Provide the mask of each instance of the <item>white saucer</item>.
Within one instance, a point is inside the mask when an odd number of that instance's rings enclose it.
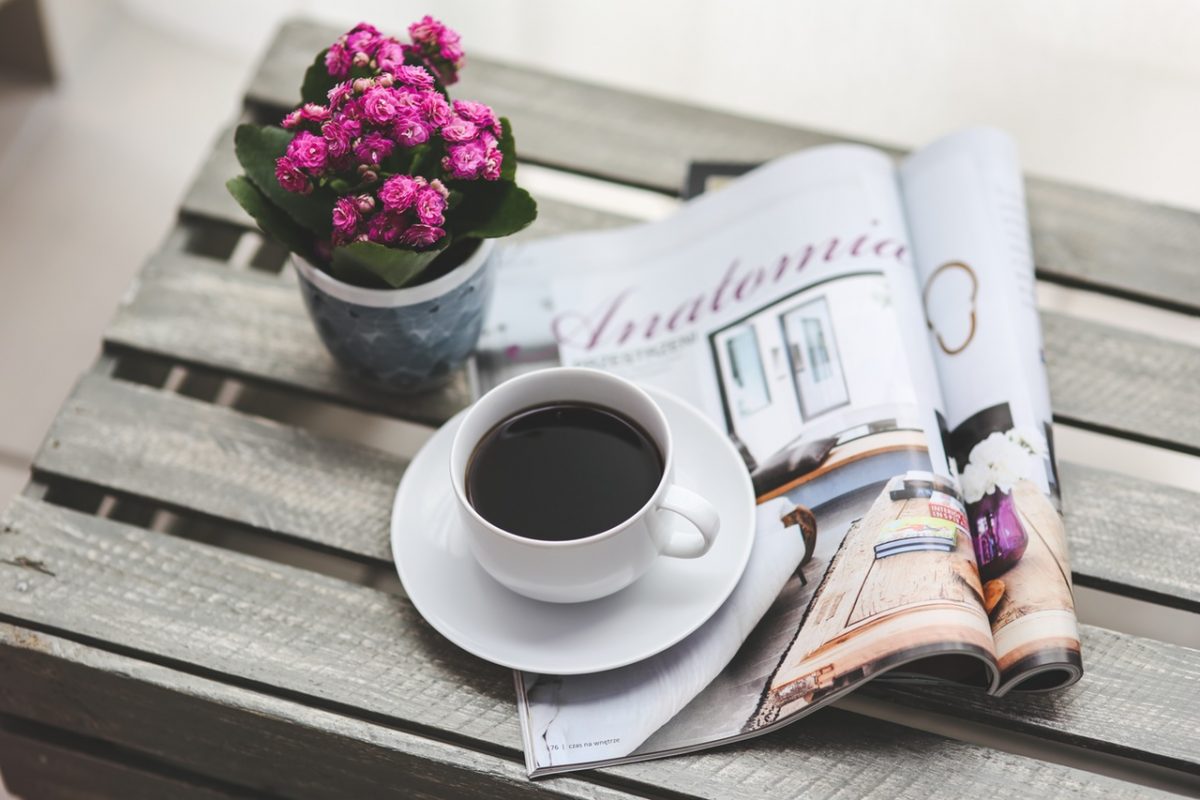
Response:
[[[599,672],[643,660],[680,641],[712,616],[732,592],[745,569],[753,544],[755,518],[753,488],[741,458],[727,438],[695,409],[667,393],[649,390],[668,418],[676,448],[676,481],[713,502],[721,517],[721,530],[710,552],[696,560],[659,557],[646,575],[626,589],[599,600],[574,604],[547,603],[525,598],[496,583],[473,559],[461,528],[448,473],[449,450],[461,413],[438,430],[412,461],[399,484],[392,513],[391,545],[399,576],[413,605],[436,630],[460,647],[488,661],[530,672],[562,675]]]

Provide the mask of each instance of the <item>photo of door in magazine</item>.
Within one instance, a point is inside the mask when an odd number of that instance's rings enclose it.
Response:
[[[871,679],[955,681],[990,692],[1065,687],[1082,674],[1050,428],[1050,415],[1020,174],[1013,145],[1000,133],[979,128],[944,138],[897,165],[882,151],[837,144],[781,158],[685,204],[667,220],[618,230],[572,235],[511,246],[498,257],[496,295],[475,365],[480,391],[526,370],[556,364],[601,368],[679,395],[724,429],[743,457],[757,496],[757,525],[750,563],[729,600],[706,624],[678,644],[643,662],[605,673],[565,677],[517,673],[516,682],[528,769],[533,776],[683,752],[755,735],[796,719]],[[682,479],[703,464],[679,464]]]

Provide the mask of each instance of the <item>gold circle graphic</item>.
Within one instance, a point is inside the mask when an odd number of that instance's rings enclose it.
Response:
[[[979,285],[977,276],[973,269],[963,262],[953,261],[944,263],[931,273],[925,283],[922,296],[925,319],[928,329],[934,333],[937,342],[941,350],[948,355],[955,355],[963,351],[972,341],[976,331],[976,301]],[[941,332],[936,329],[931,319],[929,308],[929,301],[930,291],[934,282],[941,276],[951,270],[956,269],[964,271],[970,279],[972,284],[970,299],[970,329],[966,338],[962,343],[955,347],[948,346],[942,337]]]

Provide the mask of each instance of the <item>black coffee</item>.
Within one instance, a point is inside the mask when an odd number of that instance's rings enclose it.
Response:
[[[553,403],[522,410],[492,428],[478,443],[467,468],[466,485],[468,500],[484,519],[510,533],[537,540],[574,540],[608,530],[632,516],[651,498],[663,475],[663,459],[654,441],[641,427],[619,413],[600,406],[576,403]]]

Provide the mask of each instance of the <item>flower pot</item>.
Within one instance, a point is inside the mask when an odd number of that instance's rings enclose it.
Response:
[[[493,283],[490,266],[494,240],[483,240],[461,265],[430,282],[402,289],[371,289],[344,283],[295,255],[291,259],[308,312],[327,350],[344,369],[363,381],[389,391],[408,393],[428,390],[448,381],[470,356],[478,340]]]
[[[985,581],[995,578],[1007,571],[1020,560],[1028,544],[1028,535],[1016,509],[1012,494],[995,489],[967,508],[972,527],[972,537],[981,579]]]

